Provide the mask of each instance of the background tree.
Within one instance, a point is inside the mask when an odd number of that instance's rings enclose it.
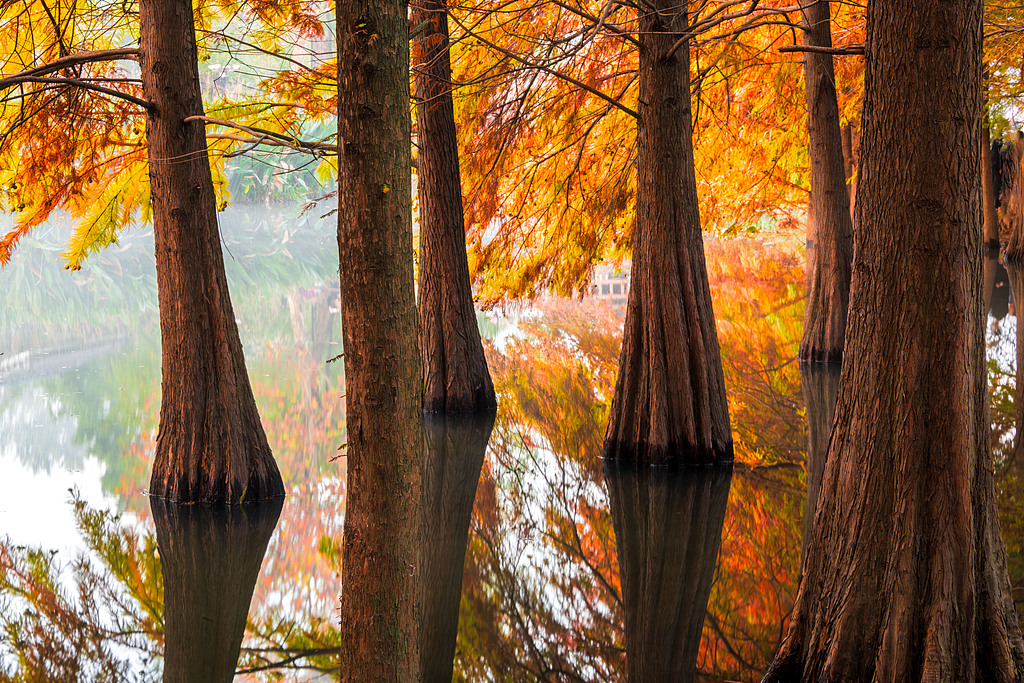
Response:
[[[694,176],[688,40],[675,37],[687,28],[687,11],[668,1],[639,10],[639,86],[637,203],[632,272],[618,376],[611,405],[604,457],[644,459],[653,462],[709,462],[732,457],[732,442],[719,349],[709,290]]]
[[[60,209],[69,212],[77,225],[63,260],[74,271],[91,252],[117,241],[121,229],[140,221],[154,221],[163,349],[162,413],[150,493],[178,501],[233,502],[284,495],[283,484],[266,439],[252,395],[227,286],[215,212],[225,199],[216,195],[214,174],[222,185],[222,159],[210,165],[197,59],[196,28],[206,33],[219,12],[193,12],[193,5],[142,4],[137,15],[116,4],[93,2],[50,8],[44,2],[28,2],[4,5],[0,38],[12,45],[0,84],[6,95],[0,104],[3,207],[17,212],[17,226],[0,240],[0,263],[6,262],[18,240]],[[268,21],[278,18],[273,9],[260,14],[238,7],[229,12]],[[295,6],[292,24],[310,20],[303,7]],[[118,60],[139,60],[139,79]],[[137,30],[140,48],[125,47]],[[267,130],[268,140],[285,137]]]
[[[240,502],[284,496],[284,486],[261,424],[250,386],[226,280],[216,215],[217,207],[206,149],[205,126],[201,120],[185,121],[203,114],[198,74],[191,0],[140,0],[140,62],[144,94],[148,101],[147,135],[163,353],[161,415],[149,494],[179,502]]]
[[[424,386],[424,408],[429,411],[471,412],[492,409],[496,406],[494,391],[477,325],[467,255],[459,156],[452,98],[447,12],[445,0],[420,0],[413,5],[412,24],[423,29],[413,40],[419,153],[417,166],[420,222],[419,255],[419,344]]]
[[[982,313],[978,147],[980,143],[982,10],[980,1],[903,0],[868,5],[863,139],[857,206],[857,237],[850,319],[834,427],[803,577],[785,641],[764,680],[957,680],[1018,681],[1024,674],[1024,645],[1013,606],[995,505],[995,489],[988,440]],[[924,115],[937,122],[935,126],[918,125]],[[928,252],[906,247],[928,243]]]
[[[848,190],[846,184],[835,71],[831,53],[812,50],[803,53],[808,123],[811,200],[810,220],[813,234],[813,257],[808,253],[809,285],[800,358],[805,361],[836,361],[841,358],[845,335],[853,250],[853,231]],[[804,21],[804,45],[809,48],[823,48],[827,50],[832,47],[830,6],[828,0],[804,0],[802,4]]]
[[[417,566],[421,508],[421,468],[423,459],[422,384],[418,351],[411,220],[409,41],[407,5],[399,0],[364,0],[337,4],[338,65],[339,183],[338,242],[341,273],[341,306],[345,355],[347,442],[347,491],[342,572],[341,627],[342,681],[418,681],[419,673],[417,622]]]

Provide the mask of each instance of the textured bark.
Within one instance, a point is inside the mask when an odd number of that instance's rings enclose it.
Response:
[[[219,506],[179,505],[151,497],[151,503],[163,576],[165,636],[163,682],[168,683],[227,683],[233,680],[252,596],[269,540],[277,523],[283,504],[282,497],[259,505]]]
[[[853,232],[846,175],[832,55],[818,52],[805,52],[803,57],[809,136],[809,153],[811,176],[811,219],[813,227],[814,256],[809,279],[803,333],[798,358],[807,361],[835,362],[841,359],[845,339],[853,247]],[[804,44],[810,46],[831,47],[829,2],[822,0],[803,0],[801,4],[805,23]]]
[[[204,123],[183,121],[186,117],[204,114],[198,73],[192,4],[186,0],[142,0],[139,7],[141,76],[145,98],[156,106],[148,111],[147,132],[162,345],[162,392],[159,430],[149,494],[178,502],[233,503],[284,496],[284,487],[259,418],[249,381],[227,286],[217,224],[215,195],[207,156]]]
[[[354,0],[337,5],[339,108],[338,124],[343,150],[339,157],[339,214],[338,235],[346,391],[347,449],[347,496],[344,528],[341,615],[342,681],[417,681],[419,664],[417,628],[418,552],[421,507],[422,427],[422,392],[418,350],[411,220],[408,6],[399,0]]]
[[[839,385],[840,364],[807,364],[800,367],[802,390],[805,405],[808,430],[808,443],[806,469],[806,498],[801,549],[801,567],[805,564],[807,547],[810,540],[814,517],[827,455]]]
[[[731,468],[652,469],[637,463],[605,462],[605,476],[615,536],[625,615],[627,679],[635,683],[670,681],[683,683],[695,680],[697,659],[705,615],[719,550],[732,473]]]
[[[687,13],[671,0],[657,0],[639,11],[639,93],[637,205],[632,264],[632,285],[629,292],[618,374],[604,447],[605,457],[635,459],[653,462],[705,463],[732,457],[732,440],[716,329],[706,270],[697,199],[693,154],[688,44],[666,57],[678,34],[687,26]]]
[[[422,681],[451,681],[457,640],[464,565],[469,531],[476,491],[487,446],[495,419],[492,413],[478,416],[426,416],[424,425],[427,456],[423,482],[424,504],[421,568],[421,592],[420,671]]]
[[[413,4],[412,25],[417,26],[429,21],[429,27],[413,43],[419,148],[418,185],[420,222],[419,301],[419,343],[424,385],[424,408],[429,411],[469,412],[493,410],[497,403],[477,324],[468,265],[458,151],[451,88],[451,74],[446,3],[442,0],[420,0]]]
[[[833,431],[803,575],[785,641],[764,681],[1019,681],[1024,673],[1024,645],[1010,596],[1005,553],[999,531],[988,432],[982,313],[979,185],[981,0],[893,0],[869,3],[867,10],[864,122],[856,225],[858,229],[848,333]]]
[[[1009,223],[1010,235],[1004,255],[1004,261],[1019,263],[1024,260],[1024,162],[1024,140],[1018,139],[1014,144],[1014,148],[1011,152],[1011,167],[1008,172],[1004,166],[1004,208],[1005,222]]]
[[[844,162],[844,174],[847,185],[850,198],[851,218],[852,220],[854,200],[855,186],[853,179],[855,168],[853,137],[853,124],[847,123],[842,129],[842,147]]]
[[[985,245],[990,248],[999,249],[999,223],[996,203],[995,184],[992,169],[991,140],[989,125],[982,125],[982,131],[980,152],[982,204],[983,208],[984,237]]]

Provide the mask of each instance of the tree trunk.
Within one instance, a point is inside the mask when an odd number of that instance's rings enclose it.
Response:
[[[420,672],[423,681],[451,681],[457,640],[464,567],[469,529],[477,487],[488,442],[494,423],[494,414],[478,416],[425,416],[426,463],[423,482],[424,500],[421,569],[421,591]]]
[[[809,281],[803,334],[799,351],[800,361],[836,362],[841,359],[845,340],[853,248],[853,232],[845,169],[832,55],[818,52],[805,52],[803,57],[809,136],[809,152],[811,175],[811,216],[815,256]],[[803,0],[801,4],[805,23],[804,42],[808,46],[831,47],[829,2],[822,0]]]
[[[814,364],[812,365],[801,365],[800,370],[808,430],[808,444],[806,466],[806,499],[801,547],[801,569],[806,561],[806,551],[810,540],[828,449],[839,385],[840,364]]]
[[[430,411],[471,412],[492,410],[497,404],[478,329],[468,265],[458,151],[451,88],[451,74],[446,4],[443,0],[420,0],[413,5],[412,26],[428,22],[429,28],[413,41],[419,149],[418,182],[420,223],[419,302],[419,344],[424,386],[424,409]]]
[[[159,430],[149,494],[177,502],[236,503],[284,496],[284,486],[259,418],[249,381],[227,286],[217,223],[215,198],[206,147],[204,123],[183,121],[188,116],[203,115],[191,3],[185,0],[142,0],[139,5],[141,74],[145,98],[156,106],[148,112],[147,130],[162,344],[162,393]]]
[[[1004,262],[1013,262],[1018,263],[1024,260],[1024,140],[1018,139],[1015,143],[1010,153],[1011,159],[1010,168],[1003,167],[1004,199],[1004,213],[1006,221],[1010,227],[1010,235],[1004,255]]]
[[[996,201],[996,192],[992,169],[991,142],[989,125],[983,125],[981,140],[981,182],[984,228],[984,241],[987,248],[994,249],[999,249],[999,225]]]
[[[853,138],[853,124],[847,123],[842,129],[842,144],[844,163],[844,174],[850,199],[851,217],[851,226],[853,213],[855,192],[854,173],[856,168],[854,155]]]
[[[848,334],[833,431],[804,572],[785,640],[764,681],[1019,681],[1024,674],[1024,646],[1010,596],[1005,553],[999,530],[988,432],[982,308],[979,185],[981,0],[893,0],[868,3],[863,137],[856,225],[858,230]]]
[[[163,576],[165,637],[163,682],[168,683],[230,683],[234,678],[252,596],[269,540],[277,523],[283,504],[282,498],[258,505],[228,506],[182,506],[151,497],[151,503]]]
[[[687,12],[671,0],[657,0],[639,11],[639,93],[637,205],[632,268],[619,368],[604,449],[605,457],[659,462],[705,463],[732,458],[732,442],[718,341],[706,270],[698,208],[693,157],[688,44],[666,55],[687,23]]]
[[[732,473],[731,468],[706,468],[679,470],[652,469],[636,463],[620,463],[609,461],[605,465],[605,477],[615,536],[625,616],[627,679],[634,683],[669,681],[684,683],[695,680],[697,660],[705,616],[719,551]]]
[[[338,130],[343,149],[339,157],[339,214],[338,235],[346,390],[347,450],[347,495],[344,527],[341,616],[342,681],[418,681],[419,658],[417,644],[418,542],[421,509],[422,425],[422,392],[418,350],[411,220],[411,142],[407,5],[399,0],[355,0],[337,5],[339,107]]]

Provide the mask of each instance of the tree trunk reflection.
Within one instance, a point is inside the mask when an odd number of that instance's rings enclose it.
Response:
[[[422,681],[451,681],[458,628],[460,600],[469,526],[484,457],[495,419],[495,415],[424,414],[426,457],[423,478],[423,522],[421,566],[421,588],[420,666]]]
[[[806,472],[806,500],[801,547],[801,569],[804,564],[807,546],[813,526],[814,515],[827,455],[838,391],[841,363],[807,365],[801,364],[800,368],[808,431],[808,442]]]
[[[732,473],[731,467],[669,470],[606,460],[605,473],[615,534],[625,614],[625,632],[628,680],[638,683],[648,681],[693,681],[705,615],[720,544]]]
[[[281,498],[258,504],[217,507],[177,505],[152,497],[150,501],[155,523],[164,584],[165,652],[163,683],[214,683],[232,681],[246,624],[250,603],[263,558],[283,505]]]

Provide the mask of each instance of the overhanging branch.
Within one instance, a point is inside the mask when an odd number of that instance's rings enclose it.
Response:
[[[22,77],[17,83],[0,86],[0,90],[22,83],[35,83],[69,85],[94,91],[131,102],[147,110],[153,109],[153,104],[124,92],[79,79],[58,77],[51,78],[43,77]]]
[[[118,48],[105,50],[78,52],[55,60],[39,66],[30,68],[0,79],[0,90],[8,88],[23,82],[27,78],[44,76],[66,68],[83,64],[124,59],[138,60],[139,54],[138,48]]]
[[[783,53],[792,53],[809,52],[836,55],[864,55],[864,46],[832,47],[805,45],[792,45],[778,48],[778,52]]]

